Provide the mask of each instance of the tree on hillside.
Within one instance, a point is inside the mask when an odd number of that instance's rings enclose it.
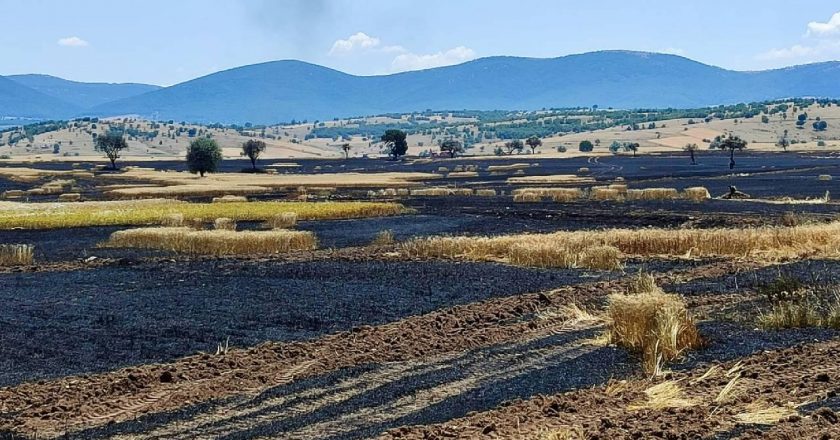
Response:
[[[624,147],[626,151],[631,151],[633,152],[633,156],[636,157],[636,154],[641,144],[637,143],[625,143]]]
[[[252,169],[256,171],[256,162],[260,155],[265,151],[266,147],[266,143],[262,141],[251,139],[242,144],[242,154],[248,157],[252,164]]]
[[[389,129],[381,136],[381,140],[389,151],[389,155],[395,160],[399,157],[406,154],[408,147],[406,139],[406,133],[400,130],[394,129]]]
[[[729,166],[730,170],[734,169],[735,165],[734,155],[736,150],[741,151],[747,148],[747,142],[743,140],[739,137],[735,136],[730,133],[726,138],[719,136],[716,137],[710,146],[711,149],[718,149],[730,152],[730,162]]]
[[[190,143],[186,157],[188,168],[191,173],[197,173],[202,177],[209,172],[214,172],[218,169],[218,165],[222,159],[221,150],[215,141],[207,138],[201,138],[195,140]]]
[[[813,125],[814,130],[819,131],[824,131],[826,130],[828,125],[826,121],[820,120],[814,122]]]
[[[117,169],[115,163],[116,159],[119,158],[119,152],[129,147],[125,139],[124,134],[121,130],[114,129],[110,129],[107,133],[100,135],[95,138],[95,150],[104,153],[111,163],[111,168],[115,170]]]
[[[464,152],[464,148],[461,142],[453,139],[449,139],[442,142],[440,146],[441,153],[445,153],[449,154],[452,159],[458,154]]]
[[[505,148],[507,149],[507,153],[508,155],[512,155],[514,150],[515,151],[520,152],[523,150],[524,146],[523,142],[520,140],[516,139],[505,143]]]
[[[345,143],[341,145],[341,148],[345,156],[345,160],[349,158],[349,151],[351,150],[351,146],[349,143]]]
[[[592,152],[594,148],[592,142],[588,140],[585,140],[580,142],[579,147],[579,151],[584,152]]]
[[[532,152],[532,154],[534,154],[537,148],[541,146],[542,146],[542,142],[540,138],[536,136],[532,136],[527,139],[525,143],[531,148]]]
[[[692,165],[696,165],[695,153],[699,150],[698,144],[694,144],[690,143],[689,144],[684,145],[683,150],[689,153],[691,162]]]

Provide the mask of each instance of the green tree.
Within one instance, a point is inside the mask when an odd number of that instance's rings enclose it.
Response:
[[[782,148],[786,153],[789,146],[790,146],[790,142],[788,139],[788,130],[784,130],[783,134],[779,139],[776,145],[781,148]]]
[[[826,121],[820,120],[815,122],[814,121],[813,126],[814,130],[819,131],[824,131],[826,130],[828,125]]]
[[[740,138],[729,133],[728,137],[717,136],[710,146],[713,149],[718,149],[730,152],[730,161],[729,166],[730,170],[735,169],[735,158],[734,160],[735,151],[741,151],[747,148],[747,142]]]
[[[633,156],[636,157],[636,154],[641,144],[637,143],[625,143],[624,147],[626,151],[631,151],[633,152]]]
[[[110,129],[107,133],[100,135],[95,138],[95,148],[96,150],[104,153],[111,163],[111,168],[115,170],[117,169],[115,163],[116,159],[119,158],[119,152],[129,147],[121,130],[115,129]]]
[[[345,143],[341,145],[341,148],[345,156],[345,160],[349,158],[349,151],[351,150],[351,146],[349,143]]]
[[[408,147],[406,139],[406,133],[403,131],[395,129],[388,129],[381,137],[381,141],[385,144],[389,151],[389,155],[394,159],[395,159],[406,154]]]
[[[505,148],[507,149],[507,153],[508,155],[512,155],[514,151],[520,152],[523,150],[524,146],[523,142],[520,140],[516,139],[505,143]]]
[[[222,158],[221,151],[217,143],[213,140],[204,138],[194,140],[190,143],[186,157],[188,168],[191,173],[197,173],[202,177],[209,172],[214,172],[218,169],[218,165]]]
[[[530,136],[525,142],[531,149],[533,155],[535,152],[538,147],[542,146],[542,142],[540,138],[536,136]]]
[[[251,139],[243,143],[242,148],[242,154],[248,157],[252,163],[252,167],[256,172],[256,162],[260,155],[265,151],[266,147],[266,143],[258,140]]]
[[[592,142],[588,140],[585,140],[580,142],[579,147],[579,151],[584,152],[592,152],[594,148]]]
[[[461,142],[453,139],[449,139],[451,140],[446,140],[441,143],[440,148],[441,152],[449,154],[452,159],[458,154],[464,152],[464,148]]]

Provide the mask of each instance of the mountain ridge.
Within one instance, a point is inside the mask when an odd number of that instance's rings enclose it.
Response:
[[[227,69],[168,87],[155,89],[108,101],[84,109],[78,114],[88,116],[132,115],[207,123],[251,123],[267,124],[293,120],[317,120],[429,109],[442,110],[530,110],[548,107],[571,107],[595,105],[618,108],[689,108],[797,97],[840,98],[840,62],[832,61],[760,71],[736,71],[706,64],[679,55],[617,50],[607,50],[550,58],[533,58],[502,56],[481,58],[456,65],[384,75],[359,76],[311,63],[295,60],[278,60]]]

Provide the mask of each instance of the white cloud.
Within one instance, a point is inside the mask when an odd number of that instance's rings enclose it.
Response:
[[[68,47],[84,47],[89,46],[88,42],[76,36],[72,36],[59,39],[57,42],[58,45]]]
[[[459,46],[443,52],[439,52],[432,54],[424,54],[404,53],[395,57],[391,66],[394,71],[399,71],[418,70],[457,64],[477,58],[474,50],[463,46]]]
[[[758,55],[757,58],[761,60],[781,60],[803,58],[812,57],[810,56],[818,55],[819,50],[817,48],[809,46],[805,46],[797,44],[788,48],[772,49],[764,53]]]
[[[362,32],[359,32],[345,39],[336,40],[328,54],[332,56],[350,53],[357,49],[366,50],[373,49],[379,46],[380,42],[379,38],[370,36]]]
[[[815,35],[819,36],[832,35],[840,35],[840,12],[833,14],[829,21],[825,23],[819,22],[811,22],[807,24],[808,30],[807,35]]]

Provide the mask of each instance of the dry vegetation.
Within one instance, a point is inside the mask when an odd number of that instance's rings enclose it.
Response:
[[[565,231],[547,234],[525,234],[494,237],[435,237],[414,239],[404,243],[402,250],[409,255],[427,258],[454,258],[484,261],[505,261],[515,264],[544,267],[588,267],[602,269],[614,269],[621,266],[620,256],[719,256],[775,259],[811,256],[840,257],[840,222],[827,224],[780,227],[693,229],[615,229],[600,231]],[[587,255],[609,255],[609,258],[583,258]]]
[[[609,296],[608,316],[610,341],[642,356],[645,371],[652,375],[658,374],[663,364],[674,360],[687,350],[698,348],[702,342],[693,320],[687,310],[685,302],[679,296],[666,294],[657,286],[651,276],[639,273],[638,279],[627,294],[613,294]]]
[[[273,254],[299,250],[314,250],[317,244],[315,237],[311,232],[284,230],[280,229],[268,231],[245,231],[237,232],[229,230],[198,230],[182,227],[158,227],[133,229],[114,232],[103,247],[126,247],[172,251],[177,253],[211,255],[232,255]]]
[[[266,221],[288,212],[294,213],[297,219],[314,220],[373,217],[403,214],[409,211],[400,204],[365,202],[241,202],[219,203],[186,203],[173,200],[157,199],[148,201],[116,202],[83,202],[70,204],[52,203],[8,204],[0,208],[0,229],[22,228],[37,229],[116,225],[157,225],[172,222],[173,215],[188,219],[198,219],[209,222],[221,217],[226,217],[236,221]]]
[[[24,244],[0,244],[0,266],[9,266],[28,265],[33,263],[34,257],[34,248],[32,245]]]

